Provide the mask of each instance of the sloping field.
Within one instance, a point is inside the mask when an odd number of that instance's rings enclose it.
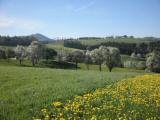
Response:
[[[65,105],[61,102],[53,102],[49,108],[47,109],[45,108],[41,110],[41,118],[47,120],[49,120],[49,118],[57,119],[61,119],[63,120],[68,119],[73,120],[71,119],[81,120],[79,119],[94,120],[109,120],[111,119],[130,120],[134,119],[139,120],[156,120],[160,119],[160,75],[152,74],[151,75],[147,75],[139,76],[133,78],[125,79],[121,81],[111,85],[107,85],[106,87],[97,89],[93,92],[79,96],[75,96],[74,100],[70,101],[68,101]]]
[[[0,65],[0,120],[31,120],[33,116],[40,115],[39,111],[43,108],[49,106],[54,101],[59,101],[66,102],[66,100],[71,99],[76,95],[81,95],[86,93],[91,92],[98,88],[103,87],[106,85],[110,85],[124,78],[126,78],[139,75],[144,73],[134,72],[114,72],[112,73],[95,71],[71,70],[54,69],[44,68],[23,67],[11,66],[4,66]]]

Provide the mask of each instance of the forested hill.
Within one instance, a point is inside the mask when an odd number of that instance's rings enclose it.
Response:
[[[12,37],[8,36],[0,36],[0,45],[3,46],[12,46],[21,45],[26,46],[31,45],[29,44],[33,41],[37,41],[37,39],[35,37],[31,36],[16,36]]]
[[[45,42],[51,41],[53,40],[39,33],[35,33],[37,34],[32,34],[31,36],[35,37],[38,41]]]
[[[44,43],[52,40],[47,37],[41,34],[37,34],[39,33],[35,34],[34,34],[26,36],[12,36],[14,37],[6,36],[0,36],[0,45],[3,46],[12,46],[21,45],[26,46],[31,45],[29,44],[33,41],[39,41]]]
[[[88,38],[84,37],[86,38],[76,39],[68,39],[63,41],[64,48],[65,47],[74,48],[84,50],[92,50],[96,48],[97,48],[102,45],[105,46],[110,46],[119,48],[120,52],[123,54],[127,54],[129,55],[134,52],[139,52],[137,53],[145,54],[151,51],[153,50],[151,49],[155,49],[159,48],[160,44],[160,40],[159,38],[149,37],[142,38],[126,37],[120,37],[112,38],[114,37],[98,38]]]
[[[136,43],[142,43],[147,44],[151,42],[153,42],[160,41],[160,38],[151,37],[137,38],[133,37],[135,36],[124,36],[126,35],[122,36],[112,37],[113,36],[103,38],[101,37],[81,37],[77,39],[68,39],[58,40],[58,43],[60,43],[64,45],[65,47],[76,48],[84,50],[86,50],[86,49],[88,46],[92,48],[92,49],[96,48],[100,45],[110,46],[108,45],[115,46],[116,48],[115,44],[118,44],[118,46],[126,46],[132,49],[138,44]],[[14,37],[6,36],[1,36],[0,34],[0,46],[14,46],[19,45],[28,46],[33,41],[39,41],[43,43],[46,43],[55,42],[55,41],[41,34],[31,34],[33,35],[25,36],[12,36]],[[130,55],[130,52],[129,53]]]

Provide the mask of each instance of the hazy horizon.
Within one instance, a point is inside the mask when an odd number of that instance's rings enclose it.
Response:
[[[122,1],[116,0],[81,0],[80,2],[77,0],[58,0],[60,1],[52,0],[47,0],[43,1],[35,0],[0,0],[0,35],[18,36],[27,35],[38,33],[40,33],[50,38],[64,37],[68,38],[69,37],[77,38],[75,37],[104,37],[113,35],[114,36],[120,36],[125,35],[139,37],[160,37],[160,23],[159,25],[160,17],[159,13],[160,9],[160,0],[126,0]]]

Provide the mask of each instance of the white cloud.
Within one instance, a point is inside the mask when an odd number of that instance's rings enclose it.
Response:
[[[23,30],[28,30],[33,31],[44,27],[45,25],[43,22],[34,20],[20,18],[16,17],[4,16],[0,16],[0,28],[2,29],[9,28]]]

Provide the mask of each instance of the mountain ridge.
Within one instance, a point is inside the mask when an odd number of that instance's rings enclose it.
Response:
[[[53,39],[49,38],[42,34],[38,33],[30,35],[34,37],[37,39],[37,40],[42,42],[53,41]]]

